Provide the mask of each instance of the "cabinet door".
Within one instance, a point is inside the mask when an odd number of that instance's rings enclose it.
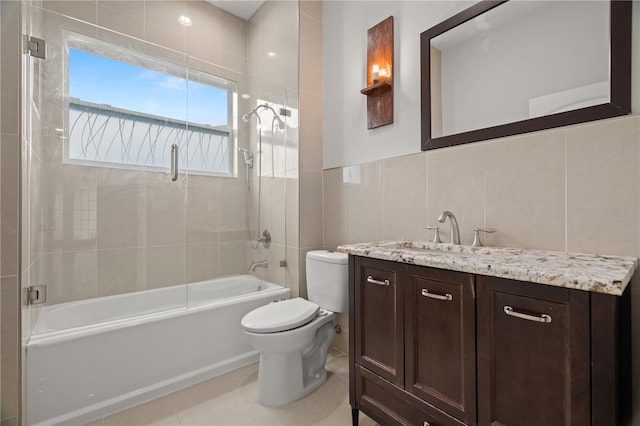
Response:
[[[589,292],[488,277],[477,277],[478,389],[478,420],[481,425],[503,424],[512,426],[567,425],[590,425]]]
[[[405,292],[405,326],[406,340],[405,344],[406,390],[423,400],[468,424],[476,424],[475,306],[474,293],[474,275],[424,267],[410,266],[408,272],[408,277]]]
[[[403,287],[399,283],[399,277],[405,269],[404,265],[392,262],[366,258],[357,258],[355,266],[356,271],[355,288],[355,352],[355,362],[402,388],[404,384],[404,367],[403,344],[404,340],[403,323]]]

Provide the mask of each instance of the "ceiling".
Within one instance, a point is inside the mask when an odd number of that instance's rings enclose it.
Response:
[[[264,0],[206,0],[215,6],[224,10],[245,20],[249,20],[260,6],[264,3]]]

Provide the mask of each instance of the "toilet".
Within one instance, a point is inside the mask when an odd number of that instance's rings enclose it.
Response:
[[[327,378],[325,367],[328,350],[335,336],[334,323],[337,313],[346,312],[348,308],[348,255],[327,250],[309,251],[306,257],[307,292],[309,300],[298,298],[271,303],[253,310],[242,318],[241,324],[250,344],[260,352],[257,401],[264,406],[273,407],[283,406],[303,397],[319,387]]]

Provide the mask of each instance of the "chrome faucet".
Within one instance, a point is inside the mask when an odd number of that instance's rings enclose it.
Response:
[[[265,268],[269,267],[268,266],[268,262],[265,258],[265,260],[257,261],[253,261],[250,267],[249,268],[249,272],[254,272],[256,268],[260,267]]]
[[[448,216],[450,224],[451,244],[461,245],[460,244],[459,227],[456,219],[454,215],[451,211],[443,211],[438,219],[439,223],[444,223]]]

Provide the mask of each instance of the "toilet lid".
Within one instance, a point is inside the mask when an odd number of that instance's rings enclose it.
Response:
[[[318,305],[301,298],[295,298],[279,302],[272,303],[258,308],[245,315],[241,320],[241,324],[245,330],[257,333],[269,333],[293,329],[305,324],[315,317],[319,309]]]

